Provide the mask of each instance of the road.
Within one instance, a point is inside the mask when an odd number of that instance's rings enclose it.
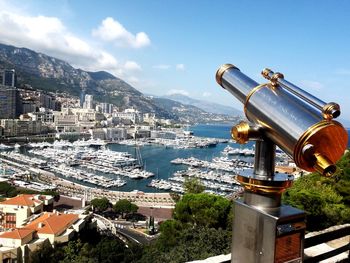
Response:
[[[123,227],[125,228],[117,228],[117,233],[119,233],[124,236],[131,241],[135,242],[139,244],[144,245],[149,244],[150,242],[153,238],[148,237],[131,229],[127,227]]]
[[[143,245],[149,244],[155,237],[149,237],[138,232],[134,230],[130,229],[131,224],[128,222],[124,222],[124,224],[117,224],[100,215],[94,214],[95,218],[99,220],[100,222],[100,229],[109,231],[114,235],[118,236],[120,238],[125,242],[126,240],[124,239],[126,239],[132,242]]]

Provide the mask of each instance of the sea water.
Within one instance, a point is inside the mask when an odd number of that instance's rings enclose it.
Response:
[[[171,164],[170,161],[177,158],[183,158],[194,157],[203,160],[210,161],[216,157],[222,156],[221,152],[228,145],[235,148],[252,148],[253,142],[243,145],[229,142],[231,143],[222,143],[218,144],[214,147],[182,149],[166,148],[165,146],[151,145],[142,146],[139,148],[145,166],[145,170],[153,172],[156,176],[146,179],[140,179],[136,180],[134,179],[124,178],[127,182],[127,184],[118,188],[111,188],[115,190],[126,191],[138,190],[146,192],[165,192],[159,189],[153,188],[147,186],[152,179],[167,179],[172,176],[175,171],[187,169],[187,166]],[[194,136],[215,138],[230,139],[232,125],[226,124],[200,124],[188,128],[193,131]],[[118,151],[124,151],[128,152],[134,156],[136,150],[134,146],[112,144],[108,146],[111,150]],[[248,162],[254,162],[252,157],[239,157]],[[347,129],[348,133],[350,133],[350,129]],[[348,142],[348,147],[350,147],[350,142]]]
[[[171,164],[170,161],[177,158],[185,158],[194,157],[203,160],[210,161],[216,157],[223,156],[221,153],[227,145],[237,148],[251,148],[253,144],[251,143],[242,146],[234,143],[218,143],[215,147],[180,149],[176,149],[158,145],[147,145],[139,147],[145,168],[145,170],[153,172],[156,176],[146,179],[134,179],[124,178],[127,182],[127,184],[116,189],[123,191],[127,191],[138,190],[146,192],[150,192],[163,191],[158,189],[152,188],[147,186],[151,181],[153,179],[167,179],[173,175],[177,170],[182,170],[187,169],[187,166]],[[230,139],[230,132],[232,125],[225,124],[219,125],[207,125],[198,125],[189,127],[189,130],[193,131],[194,136],[215,138]],[[134,156],[136,150],[134,146],[112,144],[108,146],[111,150],[128,152]],[[242,157],[242,159],[252,162],[254,158],[250,157]]]
[[[170,161],[177,158],[185,158],[194,157],[203,160],[210,161],[216,157],[223,156],[221,152],[228,145],[235,148],[253,148],[253,142],[243,145],[230,142],[228,143],[218,143],[215,147],[201,148],[177,149],[154,144],[142,146],[139,148],[145,168],[145,170],[153,172],[156,176],[145,179],[131,179],[127,177],[122,178],[127,181],[127,184],[121,187],[113,187],[109,190],[129,191],[136,190],[147,192],[163,192],[165,191],[147,186],[151,181],[153,179],[167,179],[173,176],[174,172],[187,169],[188,167],[184,165],[171,164]],[[189,127],[189,130],[193,131],[194,136],[226,139],[230,139],[230,132],[232,125],[226,124],[205,125],[202,124]],[[107,147],[115,151],[129,152],[131,155],[136,156],[136,150],[134,146],[121,145],[117,144],[110,144]],[[67,178],[68,180],[92,187],[96,186],[87,183],[78,181],[73,178]],[[253,157],[248,157],[238,156],[243,160],[249,162],[253,162]],[[112,178],[116,175],[104,175]],[[348,148],[350,148],[350,142],[348,142]],[[350,129],[347,129],[348,133],[350,133]]]

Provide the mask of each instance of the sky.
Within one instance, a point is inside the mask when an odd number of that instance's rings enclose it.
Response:
[[[229,63],[236,65],[241,71],[260,83],[264,81],[260,74],[261,70],[266,67],[284,74],[285,78],[326,102],[334,101],[341,105],[343,119],[350,120],[350,1],[341,0],[335,1],[312,0],[308,1],[246,1],[224,0],[219,1],[193,0],[94,1],[82,0],[14,0],[8,1],[0,0],[0,42],[20,47],[26,47],[65,60],[75,67],[91,71],[105,70],[124,80],[142,92],[159,96],[178,93],[231,106],[242,110],[243,106],[231,95],[215,82],[215,72],[222,64]]]

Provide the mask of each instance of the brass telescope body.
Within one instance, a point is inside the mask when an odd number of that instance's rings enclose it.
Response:
[[[225,64],[219,68],[216,74],[216,79],[218,83],[232,94],[241,102],[244,104],[244,111],[247,118],[254,126],[252,127],[245,124],[240,124],[232,129],[232,136],[240,143],[244,143],[250,139],[258,138],[257,129],[263,138],[270,140],[293,158],[297,166],[309,172],[317,171],[326,176],[331,176],[336,170],[335,163],[343,154],[347,146],[348,136],[346,131],[342,125],[332,119],[339,116],[340,112],[340,108],[338,104],[334,103],[325,103],[294,85],[284,80],[284,76],[280,73],[275,73],[270,70],[266,69],[261,74],[271,82],[264,84],[259,84],[244,74],[236,67],[230,64]]]

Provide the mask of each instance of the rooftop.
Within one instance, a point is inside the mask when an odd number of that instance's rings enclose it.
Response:
[[[36,231],[32,229],[22,228],[17,228],[11,231],[5,232],[1,234],[0,233],[0,238],[17,239],[21,239],[21,240],[35,232]]]
[[[49,213],[44,213],[44,214],[27,225],[26,224],[26,228],[32,229],[37,231],[38,234],[51,234],[58,235],[79,219],[79,216],[76,214],[69,214]]]
[[[13,205],[26,206],[30,207],[32,206],[39,205],[42,201],[38,199],[38,195],[28,194],[23,194],[12,198],[10,198],[0,203],[0,205]]]

